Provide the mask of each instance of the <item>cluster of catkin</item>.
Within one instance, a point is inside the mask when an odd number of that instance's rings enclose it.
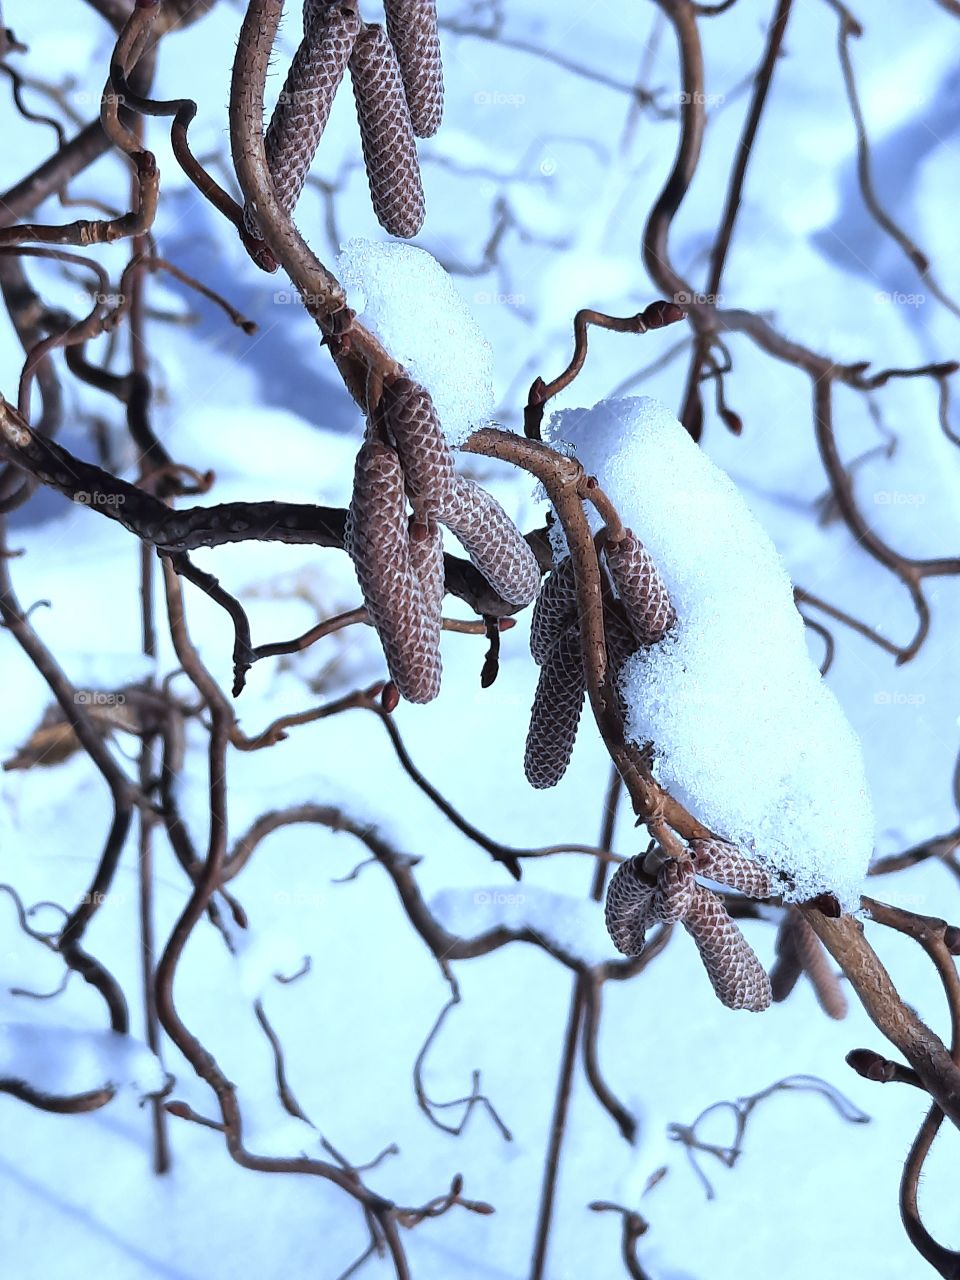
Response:
[[[523,536],[498,503],[476,483],[456,473],[453,458],[428,391],[406,376],[386,380],[357,457],[353,493],[347,520],[345,547],[353,561],[368,614],[380,637],[392,681],[401,697],[416,703],[430,702],[439,692],[441,673],[440,640],[444,591],[443,525],[452,531],[491,586],[509,603],[523,607],[534,599],[540,580],[539,564]]]
[[[606,898],[605,915],[607,929],[619,951],[630,956],[641,954],[647,932],[655,923],[682,923],[696,944],[713,987],[722,1004],[732,1009],[762,1011],[771,1004],[771,982],[753,950],[729,915],[720,897],[696,879],[699,875],[755,898],[767,897],[772,889],[770,875],[734,846],[716,839],[691,841],[686,859],[666,858],[657,850],[621,863],[611,881]]]
[[[425,208],[415,138],[430,138],[439,129],[443,107],[443,82],[435,0],[385,0],[386,27],[362,22],[355,0],[304,0],[304,35],[291,64],[265,137],[266,156],[278,201],[288,212],[295,206],[324,131],[337,90],[349,68],[373,206],[381,225],[391,234],[405,239],[416,235],[423,223]],[[246,207],[246,223],[252,234],[259,234],[254,211]]]
[[[534,608],[531,625],[531,652],[541,670],[527,734],[524,767],[527,779],[537,789],[554,786],[564,775],[573,749],[586,691],[576,589],[572,560],[566,556],[546,577]],[[608,663],[615,681],[626,659],[642,647],[655,644],[665,636],[677,619],[667,590],[646,548],[629,529],[618,540],[606,539],[601,558],[609,577],[609,595],[603,608]]]

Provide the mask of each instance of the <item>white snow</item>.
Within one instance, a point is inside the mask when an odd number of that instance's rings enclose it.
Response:
[[[9,1078],[21,1081],[39,1092],[62,1096],[93,1092],[103,1088],[126,1089],[143,1095],[163,1088],[166,1076],[159,1060],[144,1043],[132,1037],[108,1031],[93,1031],[51,1024],[5,1021],[0,1023],[0,1078]]]
[[[875,1043],[875,1030],[857,1000],[841,1024],[822,1016],[807,982],[761,1018],[747,1020],[717,1003],[695,949],[680,936],[639,976],[604,986],[599,1065],[641,1127],[635,1147],[624,1143],[575,1065],[547,1276],[621,1276],[619,1217],[585,1207],[604,1198],[637,1208],[652,1224],[638,1251],[652,1278],[862,1276],[899,1280],[927,1274],[895,1212],[900,1169],[923,1112],[913,1090],[881,1090],[843,1066],[850,1045]],[[458,1139],[436,1129],[415,1106],[410,1071],[448,991],[380,866],[342,882],[369,855],[353,836],[297,825],[270,835],[231,886],[259,934],[280,927],[313,962],[311,975],[265,996],[295,1094],[322,1134],[357,1164],[396,1141],[401,1153],[363,1176],[399,1204],[425,1203],[462,1170],[466,1193],[495,1204],[491,1218],[454,1210],[402,1235],[416,1280],[513,1280],[528,1273],[572,975],[534,946],[511,945],[453,968],[463,996],[432,1045],[423,1071],[432,1097],[463,1097],[474,1069],[515,1137],[506,1144],[479,1107]],[[637,257],[638,230],[675,157],[677,121],[636,107],[637,76],[669,107],[678,88],[675,43],[653,4],[635,10],[524,0],[504,8],[504,34],[623,82],[627,92],[571,75],[548,57],[443,30],[448,114],[440,134],[420,147],[429,214],[420,243],[448,268],[493,346],[498,419],[516,427],[529,383],[567,366],[574,308],[632,314],[658,295]],[[321,1179],[258,1176],[232,1163],[217,1132],[171,1120],[172,1171],[152,1175],[149,1112],[127,1091],[102,1112],[75,1119],[47,1115],[0,1095],[0,1251],[12,1275],[120,1275],[126,1280],[217,1280],[343,1273],[369,1242],[361,1210]],[[149,278],[148,307],[195,312],[192,326],[149,320],[154,425],[175,459],[218,473],[207,502],[272,498],[343,505],[349,496],[358,417],[288,280],[260,272],[171,158],[168,121],[146,121],[165,190],[155,229],[163,255],[219,290],[261,326],[250,338],[181,286]],[[865,214],[856,183],[855,142],[836,59],[837,15],[826,6],[795,6],[751,165],[722,287],[726,304],[773,312],[778,328],[835,358],[902,366],[956,353],[958,327]],[[525,846],[596,840],[610,762],[587,717],[565,780],[552,793],[532,793],[522,774],[523,739],[535,680],[520,615],[494,687],[479,688],[482,638],[444,634],[448,700],[395,713],[410,754],[443,795],[494,838]],[[723,432],[708,400],[704,446],[744,491],[798,583],[904,643],[916,622],[905,590],[814,506],[826,485],[812,434],[807,380],[736,337],[727,394],[746,425],[739,440]],[[829,681],[861,736],[878,815],[878,851],[889,854],[956,824],[951,773],[960,739],[960,582],[930,579],[931,636],[916,660],[904,665],[840,624]],[[380,720],[362,709],[299,727],[270,751],[230,754],[230,839],[266,810],[309,799],[343,806],[413,856],[424,896],[482,885],[515,886],[402,775]],[[951,199],[958,129],[948,73],[957,23],[940,6],[861,5],[866,36],[853,44],[881,195],[931,256],[946,287],[960,289]],[[42,492],[13,519],[11,573],[36,625],[72,678],[114,689],[140,645],[137,543],[122,529]],[[75,903],[88,890],[113,811],[109,793],[80,753],[60,766],[0,775],[0,874],[25,900]],[[933,383],[907,378],[878,392],[875,407],[899,444],[855,468],[856,493],[875,528],[908,555],[947,555],[960,544],[960,452],[941,435]],[[177,1003],[238,1088],[249,1148],[274,1154],[317,1153],[315,1135],[282,1113],[271,1054],[219,932],[203,921],[178,968]],[[727,98],[710,116],[701,169],[670,232],[674,260],[700,287],[763,38],[756,5],[740,4],[701,26],[710,92]],[[196,555],[250,610],[256,643],[286,637],[359,601],[351,564],[335,550],[250,542]],[[300,654],[256,664],[236,711],[248,732],[378,678],[383,657],[369,628],[352,627]],[[195,26],[164,41],[157,66],[157,97],[194,96],[201,106],[190,137],[218,176],[230,171],[224,111],[242,5],[222,0]],[[67,103],[86,119],[97,112],[115,32],[88,3],[59,4],[54,34],[45,6],[9,0],[3,15],[31,50],[16,66],[67,86]],[[339,96],[295,217],[325,263],[355,234],[377,238],[349,84]],[[788,1092],[756,1109],[735,1170],[698,1156],[718,1195],[708,1204],[686,1149],[667,1135],[707,1107],[804,1071],[824,1077],[873,1114],[874,1124],[846,1126],[820,1098]],[[6,989],[54,990],[63,961],[22,934],[8,896],[0,894],[0,1021],[49,1018],[73,1026],[101,1025],[102,1003],[76,979],[51,1005],[29,1004]],[[89,947],[121,980],[140,1028],[136,836],[89,933]],[[597,332],[566,405],[596,403],[676,347],[686,328],[634,337]],[[8,631],[0,630],[4,691],[0,738],[10,754],[34,729],[51,695]],[[123,467],[135,466],[120,406],[65,373],[64,444],[94,458],[90,420],[106,419]],[[891,931],[867,927],[904,996],[936,1028],[943,1003],[922,949]],[[933,860],[874,883],[877,896],[925,914],[957,919],[957,886]],[[190,720],[178,798],[198,850],[208,839],[207,741],[200,719]],[[954,1155],[945,1136],[924,1173],[923,1212],[937,1239],[957,1238]],[[229,682],[232,635],[223,611],[187,585],[190,632],[217,678]],[[54,133],[8,110],[3,120],[7,186],[54,149]],[[585,856],[526,859],[523,886],[587,898],[592,865]],[[156,941],[164,945],[191,887],[158,831]],[[836,424],[847,462],[884,441],[861,395],[838,391]],[[88,299],[59,264],[32,258],[24,266],[44,300],[82,314]],[[529,479],[474,459],[469,468],[530,529]],[[113,154],[71,188],[127,208],[129,166]],[[649,373],[639,389],[675,406],[686,374],[684,353]],[[209,1088],[170,1050],[178,1097],[215,1117]],[[13,397],[24,354],[1,313],[0,390]],[[772,922],[747,920],[741,926],[766,966],[774,959]],[[49,200],[37,213],[44,223],[100,214]],[[447,20],[486,23],[490,4],[446,5]],[[614,847],[629,856],[643,841],[622,811]],[[93,250],[118,279],[129,243]],[[281,69],[300,35],[297,13],[281,28]],[[157,679],[178,665],[161,621]],[[485,252],[502,206],[510,220],[489,269]],[[363,1279],[392,1275],[388,1259],[370,1259]],[[43,907],[30,923],[56,929],[62,914]],[[30,106],[61,115],[44,93],[27,89]],[[592,952],[597,910],[581,923]],[[112,368],[127,368],[122,335]]]
[[[698,448],[669,410],[648,396],[602,402],[590,410],[561,410],[549,421],[549,438],[565,441],[613,499],[624,521],[648,547],[666,582],[679,616],[675,633],[659,644],[634,656],[624,668],[622,686],[628,707],[627,733],[634,742],[656,744],[655,772],[662,784],[716,832],[755,854],[758,860],[779,873],[785,898],[799,901],[829,890],[847,907],[854,910],[873,847],[873,820],[859,744],[839,705],[809,657],[802,621],[794,605],[790,580],[773,544],[729,478]]]
[[[431,899],[429,907],[448,931],[462,938],[470,938],[500,927],[516,931],[528,929],[560,950],[589,964],[599,964],[612,958],[610,939],[605,929],[602,907],[590,899],[549,890],[523,883],[515,886],[494,885],[442,890]]]
[[[279,926],[248,930],[231,929],[231,936],[235,951],[238,985],[243,994],[250,1000],[260,999],[275,983],[277,975],[290,975],[302,968],[305,958],[295,939]],[[323,904],[324,896],[320,890],[299,887],[295,892],[301,895],[304,902],[319,906]],[[294,901],[291,890],[277,889],[276,905],[282,908]]]
[[[488,424],[494,409],[492,350],[449,275],[427,251],[397,242],[374,242],[357,238],[346,243],[339,260],[340,272],[361,320],[373,331],[390,353],[430,392],[447,439],[453,445],[459,445],[474,429]]]

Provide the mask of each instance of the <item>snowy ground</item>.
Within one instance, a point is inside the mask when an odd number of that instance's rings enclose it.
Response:
[[[536,949],[519,945],[456,967],[463,995],[427,1059],[426,1084],[435,1100],[462,1097],[476,1068],[513,1141],[478,1109],[459,1138],[437,1131],[415,1106],[411,1066],[448,992],[378,867],[338,884],[366,854],[349,836],[296,827],[271,836],[234,886],[252,918],[252,945],[234,960],[208,925],[197,930],[180,971],[178,1000],[242,1092],[251,1148],[282,1155],[315,1148],[316,1135],[280,1110],[269,1052],[250,1005],[259,993],[283,1039],[291,1082],[320,1132],[358,1163],[397,1143],[370,1183],[407,1204],[431,1198],[462,1170],[468,1195],[496,1205],[491,1218],[454,1212],[405,1236],[416,1280],[520,1280],[528,1269],[571,975]],[[655,1280],[726,1280],[741,1276],[919,1278],[929,1271],[906,1243],[895,1206],[900,1166],[925,1107],[919,1092],[866,1084],[842,1063],[852,1046],[884,1047],[857,1006],[842,1024],[824,1018],[806,985],[762,1016],[726,1012],[714,998],[688,938],[679,935],[644,975],[607,988],[600,1053],[610,1084],[640,1119],[639,1141],[628,1147],[577,1073],[548,1272],[552,1280],[620,1276],[618,1219],[586,1208],[595,1199],[630,1204],[651,1221],[640,1255]],[[627,90],[639,73],[675,104],[676,62],[668,33],[646,54],[655,7],[514,4],[506,27],[512,50],[472,36],[445,35],[448,121],[422,150],[429,219],[418,242],[445,264],[493,348],[499,419],[514,426],[529,380],[564,367],[576,307],[632,312],[654,296],[638,262],[639,228],[674,156],[676,125],[631,112]],[[151,1176],[149,1119],[132,1089],[89,1117],[47,1116],[0,1096],[0,1255],[19,1278],[338,1276],[367,1243],[355,1205],[325,1183],[249,1174],[231,1164],[216,1133],[171,1120],[175,1169],[161,1181]],[[781,329],[838,358],[901,365],[956,355],[958,326],[861,208],[854,141],[835,55],[836,16],[826,4],[797,4],[723,287],[726,302],[773,311]],[[248,339],[211,307],[159,279],[149,293],[156,308],[197,311],[195,326],[153,325],[158,427],[173,456],[218,474],[211,501],[264,498],[345,503],[360,422],[284,279],[259,275],[177,171],[160,123],[149,123],[165,184],[157,235],[164,254],[223,292],[262,327]],[[398,774],[387,736],[373,714],[360,710],[300,729],[269,752],[231,757],[231,829],[238,834],[262,811],[305,800],[339,804],[417,856],[424,895],[464,892],[477,929],[503,911],[543,912],[538,890],[585,898],[592,868],[575,855],[529,864],[518,887]],[[437,703],[396,713],[410,753],[435,785],[486,832],[516,845],[595,841],[608,772],[593,729],[581,733],[570,772],[555,792],[535,794],[522,778],[523,731],[535,681],[523,622],[505,638],[501,678],[480,691],[481,640],[446,634],[444,691]],[[825,482],[812,437],[808,383],[735,338],[728,396],[746,424],[738,440],[710,417],[704,445],[737,484],[800,584],[905,642],[914,624],[905,591],[856,547],[841,522],[817,519]],[[905,666],[841,627],[829,681],[861,739],[878,818],[877,852],[893,852],[956,823],[950,782],[960,734],[957,582],[932,582],[933,632],[919,658]],[[952,207],[959,127],[954,23],[943,10],[889,0],[853,48],[882,197],[932,256],[945,289],[960,290]],[[11,539],[28,553],[12,567],[24,604],[49,599],[33,620],[77,684],[113,687],[139,674],[138,551],[123,529],[44,494],[18,515]],[[856,490],[875,527],[908,554],[955,554],[960,533],[960,454],[938,433],[935,387],[911,381],[886,387],[876,402],[898,446],[859,465]],[[85,891],[109,813],[103,785],[85,758],[53,768],[1,775],[0,875],[26,899],[72,903]],[[714,106],[705,161],[673,233],[679,267],[700,279],[770,7],[743,0],[728,15],[702,24]],[[345,556],[253,544],[196,556],[245,601],[258,642],[289,636],[359,599]],[[308,683],[322,678],[324,697],[378,678],[383,667],[373,637],[354,628],[293,659],[258,664],[238,707],[248,733],[317,700]],[[207,19],[163,48],[158,93],[197,97],[196,152],[226,155],[225,105],[240,8],[224,0]],[[377,238],[347,99],[338,102],[314,172],[339,192],[306,191],[298,220],[328,262],[351,236]],[[74,76],[68,99],[85,120],[95,112],[110,47],[104,24],[72,3],[53,25],[40,6],[7,0],[3,14],[49,77]],[[854,1125],[813,1092],[776,1094],[756,1108],[734,1171],[703,1155],[712,1200],[667,1126],[692,1122],[704,1108],[803,1073],[822,1077],[872,1118]],[[58,1001],[29,1005],[7,989],[58,983],[57,959],[21,937],[10,901],[0,896],[0,1021],[101,1031],[102,1005],[76,981]],[[585,372],[560,403],[575,406],[634,388],[636,375],[683,336],[672,330],[639,338],[597,335]],[[136,852],[132,845],[89,941],[130,991],[136,991]],[[8,636],[0,635],[4,691],[0,759],[8,758],[41,718],[47,690]],[[931,967],[914,945],[871,931],[905,998],[942,1030],[944,1009]],[[936,863],[872,885],[879,897],[956,920],[955,883]],[[922,1205],[935,1235],[958,1242],[953,1133],[943,1133],[926,1172]],[[188,590],[190,629],[212,671],[228,682],[230,643],[222,613]],[[7,187],[48,151],[53,135],[6,115],[1,181]],[[850,459],[884,443],[862,397],[838,393],[839,441]],[[526,528],[539,517],[530,483],[474,458],[468,462]],[[87,454],[90,413],[119,425],[114,408],[68,379],[66,445]],[[160,843],[157,935],[164,938],[184,901],[183,876]],[[202,843],[206,808],[202,736],[191,741],[182,805]],[[29,266],[45,294],[80,313],[86,295],[57,269]],[[121,203],[125,173],[108,158],[75,185]],[[684,356],[644,380],[639,390],[677,407]],[[6,327],[0,340],[0,389],[12,397],[22,355]],[[178,1096],[209,1112],[209,1092],[168,1052]],[[527,45],[560,52],[605,81],[576,79]],[[498,215],[509,219],[496,266],[484,270],[484,248]],[[772,960],[774,928],[750,922],[744,928],[765,964]],[[448,4],[443,18],[484,22],[489,6]],[[311,973],[290,987],[272,981],[310,955]],[[616,849],[634,853],[638,838],[624,817]],[[56,1067],[83,1088],[87,1058]],[[580,946],[600,948],[603,935],[584,923]],[[705,1137],[729,1141],[726,1116]],[[102,255],[116,273],[125,250]]]

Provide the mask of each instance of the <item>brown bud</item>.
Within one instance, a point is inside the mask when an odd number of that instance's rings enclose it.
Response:
[[[676,303],[664,300],[657,300],[646,307],[642,314],[642,318],[648,329],[658,329],[677,322],[683,319],[685,315],[684,310]]]
[[[845,1061],[861,1076],[871,1081],[885,1083],[890,1082],[894,1079],[896,1072],[896,1065],[875,1051],[864,1048],[851,1050],[846,1056]]]
[[[725,407],[720,409],[720,416],[727,428],[736,436],[741,436],[743,428],[743,422],[741,416],[734,411]]]

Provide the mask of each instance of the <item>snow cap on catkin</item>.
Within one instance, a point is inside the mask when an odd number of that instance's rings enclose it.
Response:
[[[555,412],[546,429],[551,444],[571,447],[589,474],[595,474],[622,518],[646,547],[677,611],[677,623],[659,644],[638,651],[624,666],[621,682],[630,740],[655,745],[654,772],[659,781],[703,822],[776,874],[775,889],[794,902],[832,891],[847,909],[855,909],[873,845],[873,822],[859,742],[809,656],[802,621],[795,607],[791,584],[776,549],[728,477],[698,448],[666,407],[646,397],[604,401],[592,408]]]
[[[488,425],[494,410],[493,365],[492,350],[448,273],[427,251],[395,242],[378,243],[355,238],[344,245],[338,262],[339,274],[349,292],[350,303],[360,318],[408,373],[429,392],[444,435],[451,446],[459,446],[474,429]]]

